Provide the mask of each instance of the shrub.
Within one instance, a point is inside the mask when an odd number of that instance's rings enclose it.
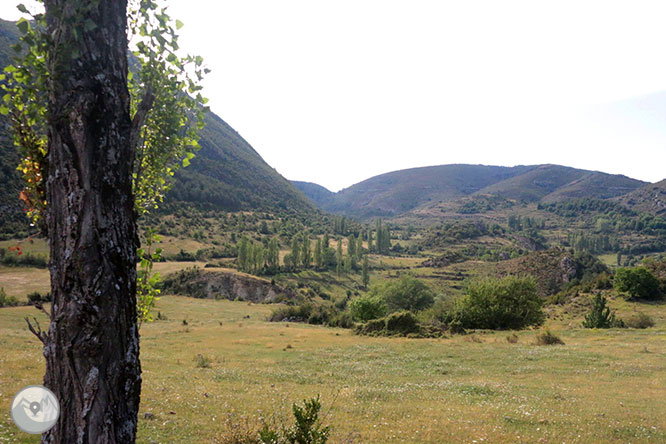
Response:
[[[624,325],[623,321],[615,319],[615,313],[611,311],[609,307],[607,307],[607,299],[600,294],[602,293],[597,293],[594,298],[592,307],[582,324],[584,328],[610,328],[623,327]]]
[[[392,335],[396,334],[401,335],[406,335],[412,333],[418,333],[420,329],[418,320],[412,312],[405,311],[394,313],[385,318],[385,329],[388,335]]]
[[[425,283],[409,275],[404,275],[398,281],[375,285],[369,293],[373,296],[378,296],[384,300],[389,310],[393,312],[402,310],[417,311],[426,309],[433,305],[434,301],[433,293]]]
[[[561,338],[553,334],[549,330],[545,330],[547,331],[536,336],[536,345],[565,345]]]
[[[660,284],[657,278],[647,269],[643,267],[637,267],[632,269],[628,268],[619,268],[616,273],[614,280],[614,288],[618,291],[628,293],[632,298],[653,299],[658,299],[662,297],[660,289]]]
[[[210,368],[211,366],[211,359],[206,356],[202,354],[198,354],[195,359],[195,363],[197,368]]]
[[[329,326],[334,327],[344,328],[348,329],[354,327],[354,320],[352,316],[349,312],[340,312],[335,314],[329,322]]]
[[[8,296],[5,291],[4,288],[0,288],[0,307],[16,306],[19,305],[19,301],[14,297],[12,296]]]
[[[359,321],[365,322],[385,316],[387,309],[386,304],[381,297],[374,295],[364,295],[351,300],[349,304],[349,309],[353,318]]]
[[[292,404],[292,411],[294,418],[294,424],[290,427],[275,425],[275,419],[269,424],[265,422],[260,427],[257,420],[251,420],[246,417],[240,417],[230,414],[226,422],[226,432],[214,441],[223,444],[327,444],[330,433],[330,427],[322,425],[319,415],[321,408],[319,397],[308,400],[304,400],[302,405]]]
[[[38,292],[32,292],[27,295],[28,303],[31,304],[39,303],[44,302],[50,302],[51,298],[49,293],[43,296]]]
[[[379,319],[371,320],[363,324],[358,325],[355,330],[356,334],[374,336],[383,334],[385,331],[385,318]]]
[[[625,322],[627,327],[632,328],[639,329],[643,329],[650,328],[655,326],[655,320],[645,313],[640,312],[634,316],[630,318]]]
[[[269,321],[274,322],[288,321],[291,322],[307,322],[309,319],[314,308],[313,303],[304,303],[304,304],[292,306],[286,306],[280,307],[274,310],[269,317]]]
[[[542,302],[538,295],[536,283],[533,277],[519,277],[509,276],[502,279],[489,279],[473,282],[468,286],[466,295],[458,300],[455,314],[457,323],[461,327],[465,329],[520,329],[528,327],[541,325],[545,321],[545,316],[542,310]]]
[[[517,343],[519,339],[517,335],[514,333],[512,334],[507,336],[506,339],[508,343],[515,344]]]

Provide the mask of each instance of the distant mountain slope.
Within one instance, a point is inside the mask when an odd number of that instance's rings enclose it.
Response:
[[[479,194],[496,194],[509,199],[528,202],[551,202],[573,198],[611,198],[630,192],[642,186],[646,183],[623,176],[591,171],[556,165],[541,165],[529,171],[501,182],[496,183],[480,191]]]
[[[324,205],[335,193],[320,185],[311,182],[293,181],[292,179],[291,183],[309,199],[313,202],[318,206]]]
[[[286,208],[301,211],[314,211],[315,207],[288,181],[267,164],[255,150],[232,128],[220,118],[211,112],[206,115],[206,125],[202,132],[200,141],[201,149],[188,167],[176,172],[174,188],[167,194],[167,202],[182,202],[225,210],[250,210],[255,209],[268,210]],[[11,140],[7,120],[4,116],[0,116],[0,234],[17,233],[27,229],[27,224],[18,195],[22,185],[22,180],[16,169],[19,159],[19,155]],[[0,20],[0,70],[10,62],[13,51],[9,46],[17,41],[18,33],[14,22]]]
[[[648,184],[614,200],[636,211],[649,213],[662,216],[666,216],[666,179],[654,184]]]
[[[500,196],[504,198],[524,202],[553,202],[575,198],[610,198],[626,194],[642,186],[646,183],[626,177],[556,165],[542,165],[507,167],[472,165],[444,165],[403,170],[373,177],[341,191],[319,203],[320,207],[328,211],[363,217],[382,216],[391,216],[404,213],[426,205],[451,201],[467,196]]]
[[[259,209],[268,210],[280,208],[311,211],[315,208],[291,183],[266,163],[256,151],[232,128],[217,115],[210,113],[206,116],[206,125],[202,131],[200,142],[201,148],[189,167],[180,170],[176,175],[176,182],[167,196],[167,200],[201,204],[227,210],[242,210]]]
[[[477,165],[442,165],[402,170],[376,176],[342,190],[323,204],[322,208],[328,211],[360,216],[394,215],[406,212],[428,202],[449,200],[474,193],[490,185],[528,171],[535,167],[504,167]]]

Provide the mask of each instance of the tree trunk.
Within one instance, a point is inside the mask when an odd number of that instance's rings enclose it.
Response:
[[[51,293],[53,300],[50,328],[44,338],[46,365],[45,385],[56,394],[61,404],[61,414],[55,427],[43,435],[42,443],[69,444],[135,443],[141,382],[136,305],[136,250],[138,241],[131,183],[131,175],[134,153],[130,143],[131,128],[127,74],[126,0],[45,0],[47,31],[53,39],[53,46],[48,51],[48,66],[52,77],[49,84],[48,171],[46,184],[48,233],[50,253]]]

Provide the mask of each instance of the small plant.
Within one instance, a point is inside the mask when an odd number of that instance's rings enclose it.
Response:
[[[211,359],[206,356],[202,354],[198,354],[195,359],[195,364],[197,368],[210,368],[211,366]]]
[[[637,315],[630,318],[626,321],[626,326],[630,328],[641,329],[651,328],[655,326],[655,322],[653,318],[646,314],[638,311]]]
[[[19,304],[18,300],[14,297],[10,296],[7,295],[4,289],[0,287],[0,307],[15,306],[19,305]]]
[[[321,405],[319,397],[303,401],[303,406],[293,403],[292,408],[295,423],[290,427],[274,425],[274,421],[269,424],[264,421],[261,427],[257,426],[258,421],[232,415],[227,418],[226,425],[226,432],[216,442],[223,444],[327,444],[331,427],[322,425],[319,416]]]
[[[321,425],[319,418],[319,412],[322,407],[318,396],[309,400],[304,400],[302,407],[296,404],[292,404],[292,409],[295,420],[295,424],[289,428],[283,429],[282,433],[286,443],[293,444],[326,444],[330,433],[330,427]],[[277,433],[273,432],[270,436],[275,442],[280,442],[273,439],[278,437]]]
[[[183,326],[187,326],[188,325],[188,321],[184,319],[183,318],[182,324]]]
[[[513,344],[519,343],[518,342],[519,338],[518,337],[515,333],[512,334],[507,336],[506,339],[508,343]]]
[[[602,293],[597,293],[594,298],[592,307],[582,324],[584,328],[610,328],[623,327],[624,323],[620,320],[617,320],[614,314],[607,305],[607,299],[600,294]]]
[[[547,331],[536,336],[536,345],[565,345],[562,339],[552,333],[548,329]]]

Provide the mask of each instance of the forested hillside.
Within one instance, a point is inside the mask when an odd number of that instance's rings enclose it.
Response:
[[[320,206],[324,205],[325,203],[335,195],[335,193],[320,185],[311,182],[291,181],[292,184],[298,189],[308,198],[317,205]]]
[[[239,134],[218,116],[211,112],[206,115],[206,125],[202,132],[200,141],[201,149],[188,167],[178,171],[175,176],[175,183],[166,198],[168,203],[195,205],[203,208],[234,211],[241,210],[260,210],[287,209],[299,211],[313,211],[314,207],[293,185],[265,162],[261,157]],[[0,189],[0,235],[25,235],[29,224],[23,214],[21,202],[18,198],[22,180],[16,169],[19,159],[19,155],[11,140],[6,117],[0,115],[0,183],[4,185]],[[17,41],[18,35],[14,22],[0,20],[0,67],[11,63],[12,50],[10,46]]]

